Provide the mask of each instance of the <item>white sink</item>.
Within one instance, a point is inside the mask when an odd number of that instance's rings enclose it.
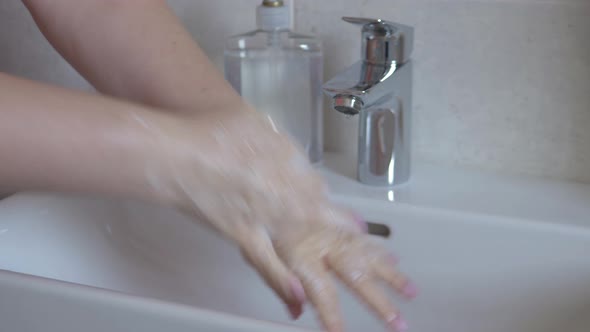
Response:
[[[531,218],[484,214],[466,209],[444,209],[431,202],[430,207],[412,204],[411,197],[421,197],[421,191],[411,184],[395,192],[364,188],[335,174],[327,174],[328,179],[339,188],[349,188],[350,192],[338,192],[334,199],[357,210],[368,220],[390,226],[395,235],[382,241],[401,258],[400,267],[414,279],[421,289],[420,296],[409,304],[395,296],[413,332],[552,332],[557,331],[590,332],[590,225],[580,221],[538,220]],[[173,211],[131,202],[110,202],[105,200],[44,194],[19,194],[0,202],[0,269],[117,291],[246,317],[315,329],[317,325],[310,307],[299,322],[291,323],[283,306],[243,261],[235,248],[204,227]],[[349,331],[383,331],[382,325],[342,288],[343,311]],[[590,188],[572,185],[571,190],[580,192],[584,199],[590,192]],[[407,201],[393,203],[395,194]],[[499,198],[496,206],[510,204]],[[108,299],[110,293],[101,292],[99,297]],[[3,317],[0,309],[0,322],[12,317]],[[357,192],[370,191],[361,198]],[[439,202],[453,201],[448,196]],[[281,330],[279,324],[270,330]]]

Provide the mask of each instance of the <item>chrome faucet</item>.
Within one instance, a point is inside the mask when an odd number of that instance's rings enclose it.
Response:
[[[360,182],[376,186],[394,186],[408,181],[410,176],[410,149],[412,98],[412,65],[410,58],[413,46],[413,27],[377,19],[343,17],[344,21],[362,26],[362,35],[361,60],[337,75],[323,85],[324,92],[332,98],[332,106],[335,110],[348,115],[360,115],[359,127],[358,160],[357,176]]]

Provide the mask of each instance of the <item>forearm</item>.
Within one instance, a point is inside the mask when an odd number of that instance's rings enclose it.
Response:
[[[174,110],[215,110],[237,102],[240,97],[233,90],[195,42],[163,0],[124,1],[106,0],[57,0],[53,1],[37,0],[23,0],[43,33],[56,49],[92,84],[102,93],[132,100],[153,106]]]
[[[158,117],[162,115],[139,106],[90,94],[75,92],[6,75],[0,73],[0,188],[13,191],[26,190],[47,190],[94,193],[132,197],[149,200],[155,199],[156,195],[145,177],[150,158],[155,158],[151,149],[153,145],[137,117]]]

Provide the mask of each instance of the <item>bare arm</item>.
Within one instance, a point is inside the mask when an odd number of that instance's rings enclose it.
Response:
[[[161,115],[143,107],[90,94],[76,92],[14,77],[0,73],[0,157],[0,182],[3,188],[14,191],[21,190],[48,190],[86,192],[136,197],[154,200],[153,193],[142,173],[150,153],[149,144],[134,116],[157,117]]]
[[[164,0],[123,1],[115,0],[23,0],[42,32],[62,56],[102,93],[172,110],[214,110],[218,108],[227,108],[226,104],[239,103],[239,97],[228,84],[187,32]]]

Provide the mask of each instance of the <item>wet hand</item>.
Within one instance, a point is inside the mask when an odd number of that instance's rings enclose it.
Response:
[[[408,328],[397,308],[383,290],[381,286],[391,287],[410,299],[416,295],[416,289],[406,276],[396,270],[394,257],[365,233],[364,227],[351,212],[336,205],[330,200],[324,183],[297,146],[274,128],[272,124],[253,110],[247,108],[239,112],[218,113],[205,119],[189,119],[159,128],[155,134],[161,162],[154,169],[152,177],[169,201],[208,223],[215,229],[238,245],[244,257],[283,301],[294,319],[299,316],[306,300],[313,305],[324,328],[332,332],[344,330],[334,278],[338,278],[393,330],[400,331]]]

